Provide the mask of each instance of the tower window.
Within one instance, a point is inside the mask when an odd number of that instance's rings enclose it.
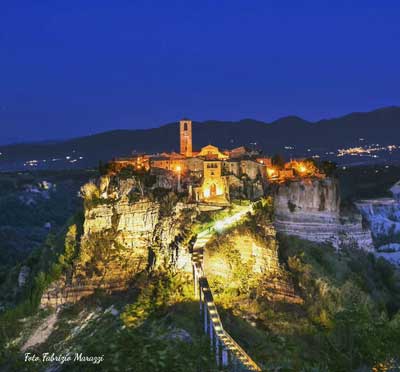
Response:
[[[184,131],[187,131],[188,129],[187,123],[185,121],[184,126]]]

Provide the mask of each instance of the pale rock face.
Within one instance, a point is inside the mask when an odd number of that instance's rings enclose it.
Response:
[[[131,178],[129,179],[123,180],[119,180],[118,184],[118,188],[119,194],[120,197],[127,196],[131,193],[132,189],[136,188],[137,186],[135,179]]]
[[[356,205],[364,217],[368,221],[378,251],[377,256],[382,257],[395,264],[400,266],[400,198],[383,198],[379,199],[363,200],[356,203]]]
[[[266,298],[270,301],[282,301],[290,303],[302,303],[302,299],[296,295],[292,281],[285,273],[284,269],[280,265],[278,255],[278,247],[276,241],[276,232],[272,223],[265,223],[262,227],[264,231],[256,236],[249,231],[244,233],[239,231],[230,232],[222,241],[223,247],[213,242],[206,246],[204,254],[204,266],[207,277],[212,281],[216,279],[219,283],[222,278],[223,285],[232,288],[237,288],[240,284],[240,278],[238,281],[237,274],[245,275],[247,279],[251,279],[257,286],[257,291],[261,296]]]
[[[102,197],[107,197],[107,193],[110,182],[110,177],[108,176],[101,176],[99,180],[99,192]]]
[[[356,205],[364,216],[368,221],[370,225],[374,238],[379,239],[385,239],[396,243],[396,235],[399,240],[400,238],[400,201],[395,199],[383,198],[381,199],[362,200],[356,203]]]
[[[102,230],[111,229],[112,223],[113,209],[111,205],[103,205],[98,207],[87,210],[85,210],[84,233],[86,235],[102,231]]]
[[[178,242],[175,242],[176,238],[182,234],[182,226],[189,221],[182,220],[181,215],[188,208],[184,204],[178,203],[170,216],[161,217],[160,212],[160,205],[156,202],[145,200],[134,203],[130,203],[126,200],[115,203],[98,206],[85,211],[84,233],[83,242],[90,239],[92,234],[105,232],[114,229],[115,233],[115,241],[125,247],[130,254],[136,254],[142,258],[143,263],[147,262],[150,248],[156,253],[155,262],[156,266],[160,266],[163,263],[174,264],[178,261],[180,268],[187,267],[187,262],[189,253],[181,248],[176,254],[168,248],[173,243],[178,246]],[[198,213],[193,208],[193,214]]]
[[[211,247],[206,249],[204,257],[205,270],[208,275],[219,275],[229,280],[235,272],[235,265],[229,256],[233,252],[239,254],[241,263],[251,265],[251,274],[277,274],[280,270],[277,247],[274,238],[275,236],[273,228],[267,231],[271,234],[268,240],[262,241],[249,234],[243,235],[237,232],[231,233],[226,239],[225,243],[229,244],[229,249],[231,252],[226,252],[220,249],[212,243]]]
[[[18,276],[18,285],[20,288],[24,286],[25,286],[26,283],[28,278],[29,278],[30,272],[30,268],[27,266],[22,266]]]
[[[87,183],[81,187],[80,194],[83,198],[87,199],[91,199],[99,193],[99,191],[95,183],[93,182],[89,182]]]
[[[107,189],[113,193],[117,191],[119,196],[117,200],[110,199],[110,192],[107,199],[103,198],[101,204],[89,207],[85,209],[84,233],[81,239],[80,254],[73,273],[71,277],[65,277],[51,286],[42,297],[42,306],[57,306],[64,303],[74,302],[93,293],[96,288],[101,288],[107,291],[125,290],[129,285],[129,281],[138,273],[149,268],[156,269],[163,266],[190,273],[192,269],[189,249],[181,243],[185,234],[185,228],[197,214],[198,210],[195,206],[181,203],[177,203],[167,215],[161,212],[161,205],[157,202],[145,199],[135,202],[129,202],[128,195],[132,187],[132,183],[123,181],[116,189],[111,191],[108,182]]]
[[[293,217],[293,213],[290,209],[289,203],[292,203],[292,209],[298,213],[304,212],[311,213],[316,213],[316,215],[322,215],[328,218],[336,217],[339,212],[340,206],[340,198],[338,188],[338,181],[331,178],[326,178],[322,180],[310,180],[306,179],[301,181],[295,181],[280,185],[277,186],[278,190],[274,196],[274,202],[277,213],[290,217]]]
[[[340,215],[340,198],[338,180],[330,178],[326,178],[322,180],[307,180],[295,181],[277,186],[274,194],[275,224],[277,231],[290,235],[298,236],[303,239],[323,243],[330,243],[336,248],[350,246],[369,251],[373,250],[373,244],[370,230],[363,227],[361,215],[355,214],[351,218]]]
[[[389,190],[392,192],[393,198],[399,202],[400,202],[400,181],[399,181]]]

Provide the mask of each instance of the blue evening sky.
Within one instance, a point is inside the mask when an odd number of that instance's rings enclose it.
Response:
[[[119,128],[148,128],[175,121],[184,116],[197,120],[215,119],[234,120],[249,118],[270,121],[286,115],[297,115],[310,120],[334,117],[354,111],[366,111],[384,106],[400,104],[400,1],[378,0],[348,1],[254,0],[175,1],[73,0],[2,0],[0,6],[0,143],[70,137]]]

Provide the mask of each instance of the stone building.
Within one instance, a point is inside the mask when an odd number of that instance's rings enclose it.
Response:
[[[241,168],[240,167],[240,161],[236,159],[231,159],[229,160],[223,161],[223,172],[227,175],[234,175],[238,177],[240,177]]]
[[[158,156],[153,156],[150,161],[151,168],[159,168],[172,171],[177,171],[178,169],[183,172],[186,171],[187,167],[186,161],[186,157],[180,154],[174,152],[169,154],[163,153]]]
[[[265,179],[266,175],[266,169],[265,165],[257,162],[253,160],[241,160],[240,162],[240,166],[241,174],[243,175],[247,175],[251,180],[255,180],[260,177]]]
[[[139,155],[134,155],[130,157],[116,158],[111,162],[110,163],[110,170],[113,172],[117,173],[122,169],[128,167],[126,166],[130,166],[136,169],[146,169],[146,170],[150,169],[150,156],[149,156],[145,154],[137,154]]]
[[[228,159],[229,156],[219,151],[219,148],[210,144],[201,149],[201,150],[197,155],[197,157],[201,157],[205,159],[219,159],[221,160]]]
[[[241,146],[230,150],[229,153],[229,158],[233,159],[236,158],[241,158],[245,156],[249,156],[251,152],[250,151],[249,149],[244,146]]]
[[[192,121],[187,119],[182,119],[180,122],[180,152],[183,156],[187,157],[191,157],[192,155]]]
[[[203,181],[201,186],[194,189],[195,197],[195,201],[206,201],[224,203],[229,200],[229,189],[226,177],[222,173],[222,162],[217,159],[212,160],[208,160],[204,161],[203,166]]]

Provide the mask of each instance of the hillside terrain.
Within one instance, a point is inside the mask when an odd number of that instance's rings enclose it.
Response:
[[[337,250],[330,244],[310,241],[277,233],[275,228],[276,206],[270,196],[254,203],[253,211],[237,222],[225,228],[216,228],[220,222],[249,206],[249,201],[241,200],[222,210],[203,210],[188,201],[185,195],[155,188],[142,189],[139,177],[104,176],[86,183],[81,190],[83,206],[77,198],[77,186],[98,174],[87,171],[75,173],[53,172],[27,174],[11,188],[10,179],[18,180],[21,175],[9,173],[3,187],[9,186],[9,195],[25,203],[33,198],[41,213],[30,219],[21,212],[20,218],[28,227],[50,220],[55,230],[42,236],[35,246],[5,265],[3,283],[0,289],[3,306],[0,312],[0,369],[6,371],[82,371],[157,371],[218,370],[201,322],[198,300],[194,295],[191,259],[192,242],[201,231],[216,231],[204,248],[204,266],[223,325],[236,341],[262,369],[267,371],[360,372],[395,372],[399,371],[400,343],[400,271],[384,259],[351,246]],[[315,187],[315,200],[324,199],[324,208],[339,213],[339,209],[351,210],[350,203],[360,196],[375,195],[376,170],[381,173],[380,190],[386,190],[399,173],[397,167],[377,167],[339,169],[339,180],[357,177],[359,182],[344,182],[342,190],[343,206],[335,203],[338,186],[327,180]],[[51,359],[53,355],[94,356],[91,360],[58,362]],[[23,361],[26,352],[36,355],[49,352],[49,360]],[[55,189],[34,185],[43,180],[57,185]],[[22,267],[28,267],[24,283],[20,283]],[[28,217],[35,212],[26,205]],[[328,212],[317,208],[313,214]],[[64,199],[58,199],[57,192],[62,192]],[[4,223],[13,223],[10,216]],[[303,205],[312,202],[298,200]]]
[[[229,149],[244,145],[261,149],[267,156],[280,153],[286,157],[317,157],[336,161],[345,164],[367,164],[379,162],[395,163],[400,161],[400,107],[389,107],[365,113],[353,113],[339,118],[327,119],[312,123],[294,116],[289,116],[270,123],[248,119],[235,122],[217,121],[193,122],[193,147],[198,149],[211,143],[222,148]],[[114,157],[128,156],[134,152],[159,153],[165,151],[179,151],[178,123],[171,123],[158,128],[138,130],[117,130],[64,141],[20,144],[4,146],[0,146],[0,170],[9,170],[33,168],[42,169],[86,168],[96,166],[100,160],[107,161]],[[338,150],[361,147],[363,151],[350,154],[342,153]]]
[[[40,251],[46,240],[57,235],[70,217],[80,209],[81,203],[78,194],[81,184],[86,182],[97,173],[96,172],[83,170],[73,170],[61,172],[52,171],[9,173],[0,173],[0,309],[14,301],[19,291],[10,290],[10,273],[14,273],[13,277],[14,281],[21,267],[21,263],[35,251]]]

